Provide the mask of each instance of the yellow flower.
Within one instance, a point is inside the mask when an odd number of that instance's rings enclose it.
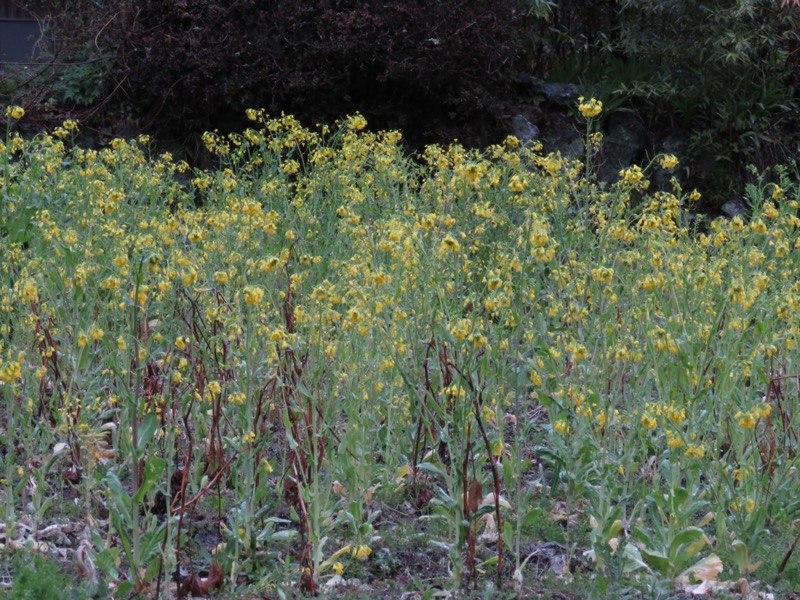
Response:
[[[372,552],[371,548],[367,544],[363,544],[358,546],[352,550],[352,556],[358,560],[364,561],[369,557]]]
[[[6,117],[16,120],[19,120],[25,116],[25,110],[21,106],[16,105],[12,106],[8,106],[6,109],[5,114]]]
[[[262,288],[255,286],[247,286],[243,289],[244,299],[246,304],[250,306],[256,306],[260,304],[263,300],[264,296],[264,291]]]
[[[759,419],[764,419],[769,417],[772,409],[770,403],[764,402],[756,406],[753,411]]]
[[[367,125],[367,121],[361,114],[357,114],[349,117],[346,123],[347,128],[354,131],[358,131],[364,129]]]
[[[38,302],[38,290],[36,284],[33,280],[29,279],[22,284],[21,289],[21,297],[24,301],[29,302]]]
[[[21,377],[21,368],[18,362],[9,362],[0,366],[0,380],[6,383],[10,384],[12,383]]]
[[[210,381],[208,384],[208,389],[213,395],[217,395],[221,393],[221,386],[219,382],[217,381]]]
[[[751,228],[753,232],[758,233],[764,233],[768,230],[765,224],[761,219],[757,219],[751,223]]]
[[[661,157],[659,161],[660,166],[665,169],[671,169],[678,165],[679,161],[674,155],[670,154],[666,154]]]
[[[593,118],[601,114],[603,107],[602,102],[594,98],[587,100],[582,96],[578,98],[579,103],[578,107],[579,111],[583,117],[588,119]]]
[[[331,568],[335,574],[339,575],[343,572],[344,568],[344,564],[338,561],[334,562]]]
[[[442,240],[440,246],[440,253],[444,254],[450,252],[454,253],[458,253],[461,248],[459,243],[452,235],[446,235]]]
[[[641,418],[641,422],[645,429],[650,430],[654,429],[657,425],[657,420],[651,415],[644,413]]]
[[[755,426],[755,419],[751,413],[747,413],[737,412],[734,416],[739,426],[745,429],[749,429]]]
[[[190,287],[196,283],[197,279],[197,273],[194,268],[190,268],[189,270],[183,273],[182,278],[183,283],[185,287]]]
[[[90,328],[88,333],[92,340],[97,341],[101,340],[104,336],[104,332],[95,322]]]
[[[225,285],[228,282],[229,278],[227,272],[223,271],[218,271],[214,273],[215,280],[221,285]]]
[[[684,452],[684,455],[691,458],[695,458],[700,459],[704,458],[705,453],[705,449],[703,445],[689,444]]]
[[[634,185],[642,181],[644,174],[642,170],[637,164],[628,169],[624,169],[619,172],[619,176],[628,184]]]
[[[614,272],[613,268],[604,267],[600,267],[591,270],[591,275],[593,280],[600,283],[609,283],[613,278]]]
[[[521,179],[519,175],[513,175],[509,183],[508,188],[512,191],[518,193],[523,192],[527,186],[527,182]]]

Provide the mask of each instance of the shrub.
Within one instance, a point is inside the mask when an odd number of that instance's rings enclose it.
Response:
[[[627,0],[616,5],[596,6],[587,11],[586,3],[560,1],[551,23],[556,34],[543,35],[550,63],[541,66],[558,78],[581,78],[588,86],[599,87],[603,98],[643,109],[655,129],[684,129],[690,140],[690,160],[700,164],[704,187],[723,196],[742,189],[746,164],[753,163],[760,169],[787,160],[796,146],[795,134],[798,103],[794,93],[800,72],[798,53],[800,11],[771,0],[724,2],[698,2],[694,0]]]

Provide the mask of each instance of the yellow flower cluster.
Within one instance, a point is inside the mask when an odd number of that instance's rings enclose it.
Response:
[[[23,118],[25,114],[25,111],[23,107],[16,105],[12,106],[8,106],[5,111],[6,118],[15,120],[19,120]]]
[[[594,118],[600,115],[603,109],[603,103],[595,98],[591,98],[587,100],[582,96],[578,98],[578,109],[582,116],[587,119]]]
[[[203,139],[220,168],[192,169],[168,155],[151,156],[147,140],[116,140],[102,150],[71,149],[65,140],[78,124],[63,123],[63,131],[12,142],[21,158],[4,164],[18,200],[1,218],[30,218],[17,240],[0,247],[1,380],[22,407],[39,395],[64,414],[60,432],[43,424],[40,435],[82,440],[116,416],[131,396],[128,371],[143,376],[138,398],[159,417],[162,435],[185,439],[187,426],[205,434],[213,422],[221,429],[222,453],[237,454],[234,469],[265,477],[272,471],[267,446],[284,444],[285,421],[296,419],[298,448],[325,429],[342,438],[318,454],[320,478],[340,472],[338,461],[353,461],[340,447],[364,447],[349,492],[353,500],[414,452],[410,445],[419,424],[429,453],[438,434],[460,445],[478,417],[486,426],[490,456],[504,461],[520,449],[509,433],[518,413],[547,424],[552,452],[571,470],[582,456],[620,458],[622,477],[634,477],[654,457],[681,469],[698,461],[718,461],[723,435],[742,445],[760,433],[775,409],[770,402],[749,403],[748,396],[779,367],[794,373],[800,325],[800,221],[793,182],[765,185],[748,218],[718,219],[695,229],[686,217],[687,206],[701,196],[695,191],[646,192],[648,167],[627,166],[616,184],[602,189],[581,178],[581,164],[508,139],[481,152],[458,146],[430,146],[410,161],[396,132],[371,132],[360,115],[312,132],[288,115],[270,119],[263,110],[247,111],[251,127],[240,134],[209,133]],[[345,569],[339,558],[366,560],[373,549],[364,543],[332,558],[325,568]],[[702,471],[747,479],[751,464],[726,464]],[[582,99],[578,110],[586,120],[602,115],[602,102]],[[653,162],[668,170],[678,166],[678,158],[666,154]],[[340,521],[327,505],[323,528]]]

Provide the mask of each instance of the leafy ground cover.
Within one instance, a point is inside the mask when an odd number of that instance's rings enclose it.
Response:
[[[613,187],[592,183],[592,153],[603,141],[593,128],[603,105],[583,98],[578,108],[589,151],[583,165],[521,145],[513,137],[482,152],[432,145],[413,160],[404,153],[398,132],[370,133],[360,115],[311,131],[287,115],[272,120],[260,111],[247,111],[253,126],[241,134],[203,137],[220,166],[201,172],[150,150],[149,139],[116,140],[99,152],[74,146],[75,121],[26,142],[14,132],[23,110],[10,106],[0,163],[3,180],[0,312],[2,343],[0,426],[0,537],[4,588],[12,598],[70,593],[75,597],[298,597],[322,592],[341,597],[679,597],[684,594],[755,598],[790,592],[800,581],[796,543],[798,415],[798,199],[789,168],[777,171],[777,182],[749,186],[750,217],[705,223],[690,210],[698,191],[648,189],[651,173],[679,165],[669,154],[624,170]],[[50,576],[74,582],[47,588]]]

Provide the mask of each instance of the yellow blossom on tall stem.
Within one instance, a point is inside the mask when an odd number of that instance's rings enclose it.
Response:
[[[7,119],[8,118],[15,120],[19,120],[23,118],[25,114],[23,107],[16,105],[6,107],[5,115]]]
[[[264,295],[264,290],[257,286],[246,286],[243,290],[244,300],[247,305],[251,306],[255,306],[259,305],[263,301]]]
[[[665,154],[659,159],[659,163],[662,168],[667,169],[672,169],[678,165],[679,161],[674,155],[670,154]]]
[[[603,107],[603,103],[595,98],[591,98],[587,100],[582,96],[578,98],[579,105],[578,106],[579,111],[583,117],[589,119],[597,117],[602,113]]]
[[[358,560],[364,561],[372,554],[372,550],[367,544],[363,544],[358,546],[352,550],[352,556]]]

